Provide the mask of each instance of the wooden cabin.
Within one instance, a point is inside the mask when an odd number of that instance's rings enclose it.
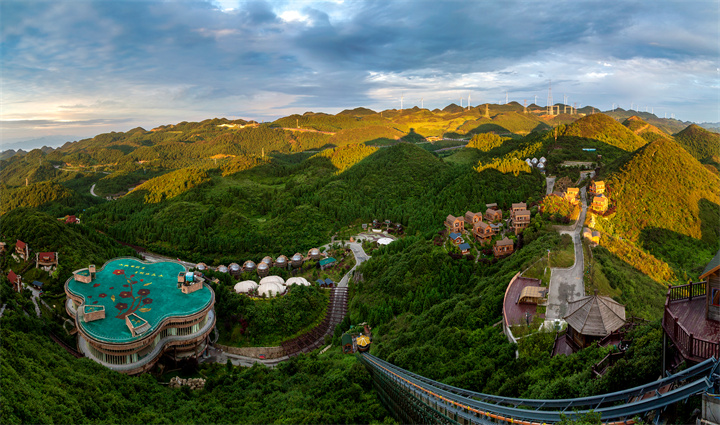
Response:
[[[334,267],[337,263],[336,259],[332,257],[328,257],[320,260],[319,263],[321,270],[324,270],[328,268]]]
[[[514,245],[512,240],[506,237],[502,239],[497,241],[496,242],[493,248],[493,253],[495,258],[499,258],[507,256],[513,253],[514,249]]]
[[[502,219],[502,210],[496,209],[488,209],[485,214],[485,216],[486,220],[490,222],[503,220]]]
[[[451,232],[460,233],[464,230],[464,221],[462,218],[456,217],[452,215],[448,215],[446,218],[445,223],[446,228]]]
[[[470,249],[471,247],[469,243],[462,243],[458,245],[458,247],[463,255],[469,254],[470,253]]]
[[[511,207],[511,215],[518,211],[527,210],[527,205],[525,202],[522,202],[518,203],[513,203]]]
[[[567,313],[564,319],[568,325],[567,337],[579,349],[586,348],[596,341],[621,328],[625,323],[625,307],[607,296],[599,296],[596,291],[595,295],[582,297],[569,303]]]
[[[598,195],[593,198],[592,209],[596,212],[601,213],[603,213],[608,210],[609,202],[608,198],[602,195]]]
[[[705,280],[706,284],[706,319],[720,322],[720,250],[707,266],[700,277],[701,280]]]
[[[15,253],[21,258],[25,261],[29,261],[29,249],[28,245],[24,242],[18,239],[16,242],[15,249]]]
[[[58,266],[58,252],[41,252],[36,254],[36,268],[42,268],[47,271],[54,267]]]
[[[477,222],[473,227],[473,234],[475,238],[478,242],[485,243],[489,241],[494,235],[494,232],[491,226],[486,222]]]
[[[486,209],[489,209],[498,210],[499,208],[497,203],[488,203],[490,204],[486,204]]]
[[[530,211],[526,209],[520,210],[513,210],[512,219],[512,224],[515,234],[516,235],[520,234],[523,230],[529,226],[530,222],[531,215]]]
[[[21,276],[16,274],[13,270],[9,270],[7,277],[15,292],[20,292],[22,288],[22,278]]]
[[[590,187],[590,193],[592,193],[596,195],[604,194],[605,190],[605,185],[604,181],[592,181]]]
[[[469,211],[468,210],[465,214],[464,218],[465,222],[466,223],[471,226],[472,226],[476,223],[482,221],[482,213],[476,213]]]

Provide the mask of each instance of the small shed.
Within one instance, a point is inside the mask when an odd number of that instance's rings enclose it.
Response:
[[[335,284],[335,283],[332,279],[328,278],[327,278],[324,280],[325,286],[329,287],[333,287]]]
[[[327,268],[334,267],[337,263],[336,259],[332,257],[328,257],[330,258],[320,259],[319,263],[321,270],[323,270]]]
[[[349,354],[353,352],[353,342],[352,337],[350,334],[346,333],[342,335],[341,341],[343,348],[343,353],[345,354]]]
[[[42,289],[44,283],[36,280],[32,282],[32,284],[33,286],[38,289]]]
[[[459,233],[453,232],[449,234],[449,238],[456,244],[459,244],[463,242],[463,239],[461,234]]]
[[[458,247],[463,255],[468,254],[470,251],[470,247],[469,243],[461,243]]]
[[[325,281],[322,279],[317,279],[316,282],[320,287],[325,286]]]

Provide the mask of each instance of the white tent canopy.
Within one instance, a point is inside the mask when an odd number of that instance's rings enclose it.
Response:
[[[382,238],[377,241],[378,245],[388,245],[395,241],[391,238]]]

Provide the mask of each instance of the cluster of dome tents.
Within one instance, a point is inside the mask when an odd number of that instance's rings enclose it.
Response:
[[[292,277],[285,281],[281,276],[268,276],[261,279],[259,284],[251,280],[247,280],[239,282],[234,286],[235,293],[254,294],[264,297],[273,297],[284,294],[289,287],[293,285],[308,286],[312,285],[309,281],[302,277]]]
[[[299,253],[295,253],[291,258],[281,255],[274,260],[269,256],[264,257],[259,264],[249,260],[245,261],[241,267],[238,263],[231,263],[229,266],[221,265],[216,268],[216,271],[223,273],[229,273],[234,275],[238,275],[244,272],[251,272],[256,271],[260,277],[264,277],[268,275],[271,267],[286,268],[291,266],[296,268],[302,266],[305,261],[310,260],[320,260],[323,256],[318,248],[311,248],[306,257]],[[196,269],[202,272],[211,268],[204,263],[197,263]]]
[[[546,163],[546,159],[542,156],[539,160],[536,158],[526,158],[525,161],[530,167],[536,167],[541,170],[545,169]]]

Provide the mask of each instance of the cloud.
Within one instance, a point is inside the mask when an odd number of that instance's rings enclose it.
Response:
[[[425,106],[442,107],[471,92],[478,102],[504,100],[505,90],[521,98],[546,97],[548,80],[582,104],[615,102],[629,97],[658,105],[672,97],[677,116],[681,116],[682,97],[695,99],[687,104],[686,117],[710,121],[717,119],[717,96],[707,89],[717,82],[718,36],[718,10],[710,3],[655,2],[651,8],[645,2],[627,1],[608,7],[605,1],[572,2],[514,1],[501,3],[442,1],[263,2],[257,1],[110,2],[106,1],[52,2],[8,0],[0,3],[0,34],[3,45],[3,118],[66,120],[81,122],[103,119],[159,120],[156,124],[231,115],[265,120],[300,108],[331,111],[359,105],[379,109],[398,106],[399,93],[425,101]]]

